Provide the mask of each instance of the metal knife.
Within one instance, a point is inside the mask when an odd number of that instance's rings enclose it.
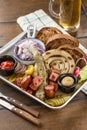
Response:
[[[1,105],[11,111],[19,115],[24,118],[37,125],[40,125],[40,120],[39,119],[34,117],[30,114],[25,111],[18,108],[13,105],[12,105],[9,103],[1,99],[0,100],[0,105]]]

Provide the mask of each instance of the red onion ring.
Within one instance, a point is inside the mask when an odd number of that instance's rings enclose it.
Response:
[[[19,69],[15,71],[16,74],[20,74],[26,71],[27,67],[23,64],[20,64],[19,68],[17,68]]]

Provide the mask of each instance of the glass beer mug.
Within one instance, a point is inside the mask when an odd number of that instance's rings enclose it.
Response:
[[[81,7],[81,0],[50,0],[49,5],[49,10],[52,16],[54,16],[54,17],[59,19],[59,23],[64,29],[65,30],[71,33],[74,32],[76,32],[78,29],[80,25],[80,21]],[[53,10],[53,5],[54,7],[55,2],[59,3],[59,9],[58,9],[58,7],[56,11]],[[60,10],[59,11],[59,12],[57,11]],[[57,12],[59,13],[55,13]]]

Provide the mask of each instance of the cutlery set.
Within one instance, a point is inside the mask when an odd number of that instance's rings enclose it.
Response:
[[[28,106],[19,101],[14,99],[14,98],[9,97],[5,95],[0,92],[0,105],[1,105],[11,111],[24,118],[28,120],[37,125],[40,125],[40,120],[38,119],[39,113],[38,111],[34,110]],[[4,99],[6,100],[3,100]]]

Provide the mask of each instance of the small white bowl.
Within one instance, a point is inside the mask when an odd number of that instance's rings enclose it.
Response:
[[[21,56],[17,55],[18,48],[18,44],[19,45],[25,42],[30,40],[31,41],[35,42],[37,45],[41,50],[38,49],[38,51],[41,51],[39,52],[44,53],[46,50],[45,44],[41,41],[39,39],[33,38],[26,38],[22,40],[18,42],[17,42],[14,48],[14,55],[17,60],[23,64],[27,65],[32,64],[36,63],[35,62],[34,59],[30,60],[31,59],[23,59],[19,57]]]

